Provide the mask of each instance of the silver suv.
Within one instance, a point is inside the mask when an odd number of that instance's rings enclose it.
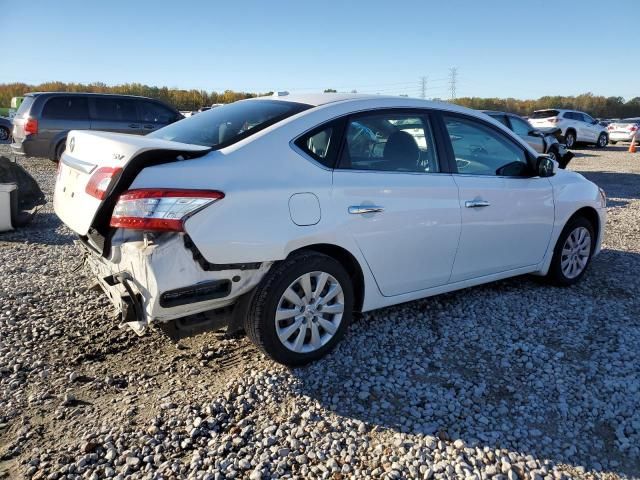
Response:
[[[566,144],[568,148],[573,148],[576,143],[585,143],[597,145],[598,147],[603,148],[608,144],[608,136],[607,129],[591,116],[583,112],[572,110],[552,109],[534,111],[529,117],[529,122],[536,128],[556,127],[561,129]]]
[[[30,93],[26,95],[13,120],[13,142],[11,146],[13,153],[33,157],[48,157],[56,162],[64,151],[67,134],[70,130],[98,130],[142,135],[184,118],[176,109],[158,100],[136,96],[82,93],[48,92],[46,93]]]

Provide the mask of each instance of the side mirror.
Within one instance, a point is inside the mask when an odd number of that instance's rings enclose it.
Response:
[[[594,119],[592,122],[592,124],[595,124],[593,125],[600,123],[598,121]]]
[[[549,177],[553,176],[557,173],[559,166],[558,162],[545,155],[537,157],[537,162],[536,169],[538,176],[543,177]]]

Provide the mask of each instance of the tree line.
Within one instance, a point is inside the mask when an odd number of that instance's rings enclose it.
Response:
[[[22,83],[14,83],[0,84],[0,107],[9,107],[11,98],[24,95],[29,92],[61,91],[68,92],[81,92],[138,95],[162,100],[174,106],[180,110],[195,110],[201,107],[219,103],[229,103],[239,100],[272,93],[268,92],[263,94],[228,90],[222,92],[199,90],[193,89],[189,90],[173,88],[151,86],[138,83],[129,83],[120,85],[110,86],[100,82],[86,84],[78,83],[67,83],[55,81],[33,85]]]
[[[455,99],[454,103],[470,108],[484,110],[494,110],[511,112],[524,116],[529,115],[536,110],[556,108],[581,110],[595,117],[602,118],[617,118],[640,117],[640,97],[635,97],[627,101],[621,97],[611,97],[597,96],[589,93],[576,96],[545,96],[535,100],[523,100],[511,98],[490,98],[468,97]]]
[[[34,85],[19,83],[0,84],[0,107],[8,107],[12,97],[21,96],[28,92],[41,91],[59,91],[105,93],[139,95],[159,99],[171,104],[180,110],[192,110],[218,103],[230,103],[238,100],[271,94],[272,92],[259,93],[228,90],[221,92],[190,89],[192,90],[153,86],[137,83],[133,83],[111,86],[98,82],[88,84],[59,82],[55,81]],[[552,108],[564,108],[584,111],[595,117],[619,118],[640,116],[640,97],[635,97],[627,101],[621,97],[606,97],[587,93],[577,96],[545,96],[538,99],[493,98],[467,97],[454,99],[454,103],[474,109],[507,111],[525,116],[536,110]],[[325,92],[335,92],[335,89],[326,89]]]

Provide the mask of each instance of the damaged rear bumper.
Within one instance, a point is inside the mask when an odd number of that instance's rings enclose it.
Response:
[[[205,270],[200,262],[194,261],[194,252],[185,245],[184,234],[165,234],[152,239],[142,237],[112,244],[111,254],[108,259],[102,256],[81,240],[77,242],[85,255],[86,263],[102,289],[116,309],[122,321],[134,329],[138,334],[142,334],[150,324],[166,322],[180,318],[229,306],[254,288],[271,266],[271,262],[251,265],[249,270],[246,265],[230,265],[218,270]]]

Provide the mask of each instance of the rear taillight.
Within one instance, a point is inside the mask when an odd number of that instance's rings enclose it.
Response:
[[[610,125],[607,127],[609,131],[610,131],[614,130],[614,126],[612,125]]]
[[[638,129],[638,125],[633,125],[631,126],[630,126],[629,130],[633,132],[637,131]]]
[[[559,121],[560,120],[556,117],[553,117],[548,119],[548,121],[551,123],[558,123]]]
[[[118,176],[122,169],[119,167],[101,167],[92,174],[85,188],[85,192],[89,195],[102,201],[106,196],[113,182]]]
[[[126,192],[120,196],[114,210],[110,223],[111,227],[140,230],[163,231],[183,231],[183,224],[186,219],[200,209],[224,197],[224,193],[219,191],[203,190],[149,189],[139,189]]]
[[[32,118],[28,118],[24,125],[23,130],[24,128],[24,134],[27,135],[37,134],[38,132],[38,122],[37,120]]]

